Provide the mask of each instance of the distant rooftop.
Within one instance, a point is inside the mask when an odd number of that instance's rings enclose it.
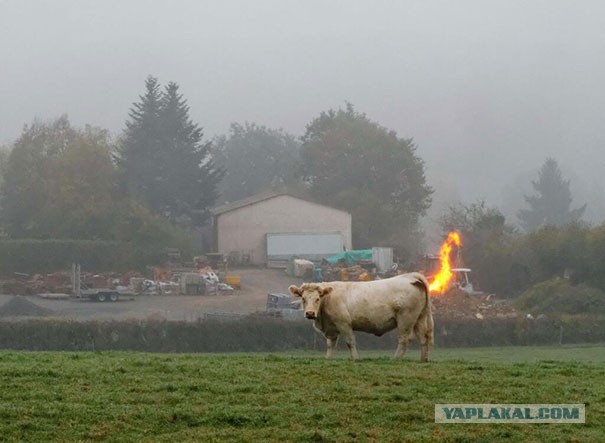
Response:
[[[215,207],[210,211],[214,215],[220,215],[237,209],[281,196],[287,196],[312,203],[322,206],[348,213],[348,212],[340,209],[331,207],[302,197],[291,192],[285,192],[267,191],[239,200]]]

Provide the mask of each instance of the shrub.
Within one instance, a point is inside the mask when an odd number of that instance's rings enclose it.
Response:
[[[555,278],[535,285],[531,288],[519,296],[515,301],[518,308],[528,311],[535,315],[544,314],[592,314],[605,315],[605,292],[582,284],[575,286],[571,284],[568,280],[560,278]]]
[[[316,350],[324,352],[326,344],[323,337],[315,331],[307,321],[289,321],[255,315],[227,321],[213,319],[194,322],[170,321],[159,319],[100,321],[83,322],[58,319],[33,319],[17,321],[0,321],[0,349],[43,351],[100,351],[113,350],[155,352],[269,352]],[[563,316],[559,318],[549,317],[533,320],[522,318],[470,319],[436,319],[435,339],[437,347],[464,347],[574,343],[592,343],[605,341],[605,317]],[[359,350],[379,349],[393,351],[397,344],[396,334],[392,332],[379,338],[370,334],[356,333]],[[340,349],[346,349],[344,341],[340,339]],[[418,342],[414,340],[411,347],[418,348]]]

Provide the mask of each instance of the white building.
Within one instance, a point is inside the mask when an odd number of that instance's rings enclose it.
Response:
[[[217,252],[234,258],[238,261],[255,265],[268,264],[274,259],[283,260],[287,254],[302,257],[317,258],[352,249],[351,216],[348,212],[282,193],[264,193],[215,208],[212,212],[213,216],[214,243]]]

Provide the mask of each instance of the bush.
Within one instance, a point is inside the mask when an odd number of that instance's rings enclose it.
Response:
[[[298,351],[312,350],[326,351],[325,339],[312,328],[308,321],[289,321],[252,315],[237,320],[223,321],[214,319],[195,322],[167,321],[160,319],[80,322],[57,319],[10,321],[0,321],[0,349],[43,351],[93,351],[122,350],[152,352],[263,352]],[[558,318],[544,318],[533,320],[524,318],[478,319],[436,319],[435,339],[437,347],[469,347],[488,346],[592,343],[605,341],[605,317],[567,316]],[[380,338],[370,334],[356,333],[357,341],[360,351],[375,349],[394,351],[397,345],[396,333],[392,332]],[[340,340],[340,349],[346,349],[344,341]],[[411,348],[418,348],[418,342],[414,340]]]
[[[583,284],[573,286],[568,280],[560,278],[555,278],[535,285],[518,297],[515,301],[516,306],[520,309],[527,311],[535,315],[544,314],[582,314],[605,315],[605,293],[598,289],[592,288]]]

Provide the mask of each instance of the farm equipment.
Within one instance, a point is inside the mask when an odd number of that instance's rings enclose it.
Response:
[[[300,300],[294,300],[290,294],[278,293],[269,293],[267,297],[267,313],[272,316],[292,320],[303,319],[302,310],[302,305]]]
[[[72,264],[72,288],[73,296],[77,298],[95,300],[101,302],[111,301],[112,302],[116,302],[122,299],[134,299],[135,293],[133,289],[129,287],[112,286],[93,288],[82,288],[81,273],[79,264]]]
[[[241,289],[241,276],[237,275],[226,275],[225,277],[225,281],[226,285],[228,285],[236,289]]]
[[[197,273],[188,272],[190,273],[184,273],[179,276],[178,279],[180,286],[180,294],[187,295],[204,295],[207,293],[206,286],[206,281],[203,276]]]
[[[473,287],[472,281],[470,277],[471,269],[464,267],[450,267],[451,277],[441,292],[446,292],[454,287],[467,293],[472,294],[476,292]],[[418,264],[419,268],[431,284],[442,266],[440,257],[435,255],[425,255]],[[459,254],[453,258],[450,266],[458,266],[462,261]]]
[[[474,293],[473,285],[470,279],[470,275],[471,269],[467,268],[455,268],[450,271],[452,271],[453,277],[450,286],[458,288],[470,294]]]

